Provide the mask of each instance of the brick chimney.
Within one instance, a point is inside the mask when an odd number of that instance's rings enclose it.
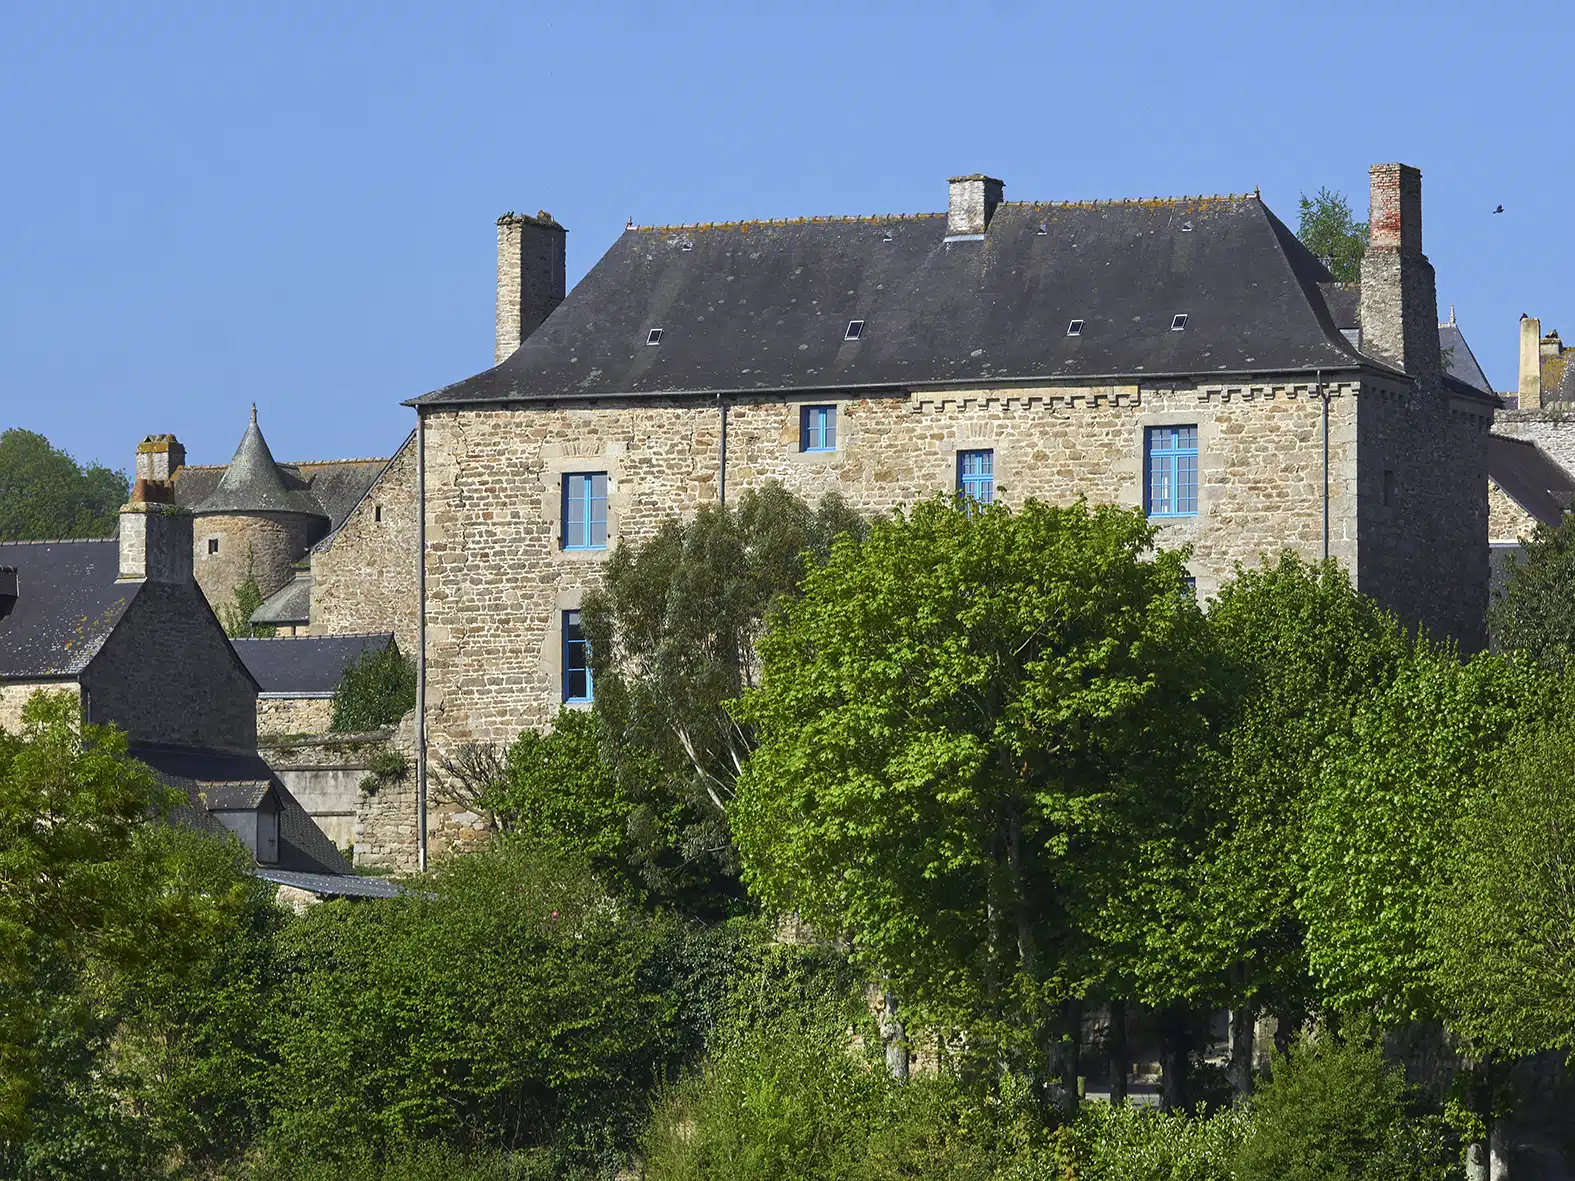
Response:
[[[1412,166],[1394,163],[1373,165],[1370,171],[1369,243],[1361,264],[1359,315],[1363,350],[1421,380],[1438,378],[1441,368],[1434,270],[1422,251],[1421,172]]]
[[[984,234],[996,208],[1002,202],[1004,186],[1002,181],[979,174],[951,178],[949,182],[949,199],[947,233],[948,238],[980,236]]]
[[[566,298],[565,230],[545,210],[532,217],[507,212],[497,220],[497,278],[495,363],[502,363]]]
[[[173,479],[176,471],[185,464],[185,450],[173,434],[153,434],[148,436],[137,446],[136,479],[167,482]]]
[[[121,507],[119,521],[119,580],[195,585],[193,565],[193,518],[189,512],[175,505],[172,486],[167,482],[139,478],[134,485],[130,502]]]
[[[1540,409],[1542,405],[1540,326],[1540,319],[1523,316],[1520,322],[1519,374],[1518,383],[1518,409]]]

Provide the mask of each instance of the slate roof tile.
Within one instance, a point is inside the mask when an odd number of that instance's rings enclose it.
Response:
[[[232,640],[234,648],[265,694],[327,696],[336,688],[347,667],[368,651],[382,652],[393,643],[392,632]]]
[[[18,596],[14,609],[0,621],[0,679],[72,678],[82,673],[112,632],[144,583],[118,582],[119,548],[115,539],[102,540],[0,543],[0,565],[17,569]]]

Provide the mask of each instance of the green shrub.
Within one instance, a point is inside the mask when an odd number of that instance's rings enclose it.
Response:
[[[519,847],[505,847],[458,858],[430,883],[395,900],[318,905],[286,933],[286,963],[291,971],[274,1031],[279,1058],[269,1152],[281,1165],[344,1160],[360,1146],[379,1159],[405,1140],[440,1139],[464,1147],[549,1151],[560,1165],[618,1161],[648,1107],[645,1096],[670,1065],[676,1043],[674,1005],[656,986],[658,953],[668,937],[668,924],[619,905],[577,861]]]
[[[363,732],[393,725],[416,705],[416,670],[413,662],[391,645],[381,651],[365,650],[359,659],[346,668],[333,696],[331,730],[335,732]]]
[[[1077,1181],[1233,1181],[1232,1162],[1251,1124],[1248,1112],[1242,1108],[1225,1108],[1211,1112],[1204,1110],[1195,1115],[1179,1112],[1163,1113],[1151,1108],[1089,1104],[1080,1113],[1073,1136],[1078,1163]]]
[[[1387,1181],[1440,1181],[1458,1175],[1459,1151],[1441,1118],[1411,1113],[1403,1070],[1386,1062],[1380,1045],[1358,1037],[1341,1041],[1325,1036],[1316,1041],[1305,1038],[1287,1056],[1275,1055],[1271,1078],[1254,1098],[1252,1123],[1235,1161],[1237,1181],[1337,1181],[1370,1177]]]

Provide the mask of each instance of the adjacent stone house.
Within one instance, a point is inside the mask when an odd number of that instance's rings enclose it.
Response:
[[[1497,399],[1444,367],[1432,268],[1422,250],[1420,172],[1391,163],[1371,169],[1371,240],[1358,285],[1345,292],[1257,195],[1084,202],[1006,202],[1003,182],[980,175],[952,179],[945,213],[629,227],[577,287],[564,295],[563,228],[547,215],[499,219],[496,367],[414,400],[419,513],[424,742],[437,752],[549,724],[559,706],[594,697],[576,610],[612,546],[648,536],[659,522],[773,478],[807,499],[835,490],[870,513],[954,489],[1001,501],[1089,499],[1144,507],[1169,544],[1191,543],[1196,587],[1207,596],[1242,563],[1283,548],[1342,561],[1365,593],[1471,650],[1484,644],[1489,427]]]
[[[399,649],[391,632],[366,634],[301,636],[288,638],[236,639],[230,642],[258,686],[257,717],[259,732],[272,736],[326,734],[331,728],[333,695],[348,667],[369,655]]]
[[[348,862],[257,754],[257,683],[236,654],[193,576],[193,515],[176,505],[169,483],[138,479],[130,502],[121,509],[118,537],[104,540],[0,543],[0,727],[17,730],[25,702],[39,690],[67,693],[79,703],[84,723],[117,726],[127,733],[133,755],[187,795],[186,823],[235,834],[255,857],[257,875],[320,895],[388,892],[388,887],[354,878]]]

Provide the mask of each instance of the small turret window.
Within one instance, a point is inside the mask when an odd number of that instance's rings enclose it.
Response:
[[[206,543],[207,555],[216,555],[219,553],[220,539],[216,537],[209,537]]]

